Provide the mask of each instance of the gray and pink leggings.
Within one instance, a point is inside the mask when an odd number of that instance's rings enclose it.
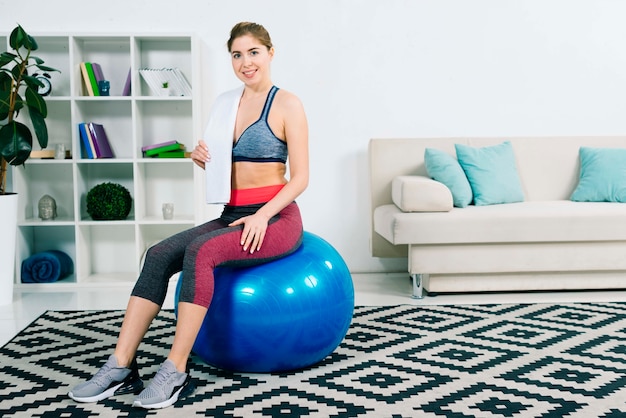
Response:
[[[183,231],[168,238],[151,247],[147,252],[144,266],[131,295],[147,299],[161,306],[165,299],[169,277],[180,271],[184,273],[182,277],[183,281],[178,300],[208,307],[212,300],[214,288],[214,268],[221,266],[250,266],[274,260],[285,256],[296,250],[302,242],[303,229],[300,210],[294,201],[269,221],[268,228],[261,249],[252,254],[248,251],[244,251],[240,243],[243,226],[228,227],[228,224],[239,218],[255,213],[263,204],[252,204],[237,206],[227,205],[219,218],[193,228]]]

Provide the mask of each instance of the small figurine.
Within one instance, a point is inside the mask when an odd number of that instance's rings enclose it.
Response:
[[[57,208],[56,201],[50,196],[46,194],[39,201],[38,205],[39,217],[43,220],[49,220],[57,218]]]

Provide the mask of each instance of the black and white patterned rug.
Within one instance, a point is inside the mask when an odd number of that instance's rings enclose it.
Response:
[[[198,387],[192,396],[165,410],[147,411],[131,408],[133,395],[118,396],[96,404],[77,404],[66,397],[69,388],[92,375],[112,351],[122,318],[123,311],[46,312],[0,350],[0,417],[141,417],[145,416],[186,417],[473,417],[594,417],[613,418],[626,416],[626,303],[573,304],[524,304],[502,305],[357,307],[347,336],[335,352],[321,363],[302,371],[280,374],[232,374],[206,365],[198,358],[192,358],[191,370]],[[172,311],[163,311],[157,318],[140,349],[139,362],[144,379],[149,380],[163,360],[173,337],[175,318]]]

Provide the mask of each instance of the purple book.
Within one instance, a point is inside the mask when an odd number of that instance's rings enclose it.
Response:
[[[112,151],[106,134],[104,128],[101,124],[93,123],[89,123],[88,126],[93,139],[94,147],[98,158],[113,158],[114,156]]]
[[[130,96],[131,92],[131,70],[129,69],[125,83],[124,88],[123,86],[122,96]]]
[[[170,140],[172,141],[168,141],[160,143],[148,145],[146,145],[141,148],[142,152],[145,152],[149,150],[165,146],[176,144],[178,142],[175,140]]]
[[[91,63],[93,69],[96,80],[97,84],[98,83],[101,81],[105,80],[102,69],[99,63]]]

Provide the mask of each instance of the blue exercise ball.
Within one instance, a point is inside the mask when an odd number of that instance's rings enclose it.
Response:
[[[351,275],[342,257],[328,242],[310,232],[304,232],[302,245],[293,253],[280,259],[256,266],[241,268],[220,267],[215,270],[214,296],[193,347],[193,352],[208,364],[221,369],[239,372],[274,372],[301,369],[319,362],[333,352],[344,338],[351,322],[354,306],[354,290]],[[179,277],[175,298],[177,307],[182,280]]]

